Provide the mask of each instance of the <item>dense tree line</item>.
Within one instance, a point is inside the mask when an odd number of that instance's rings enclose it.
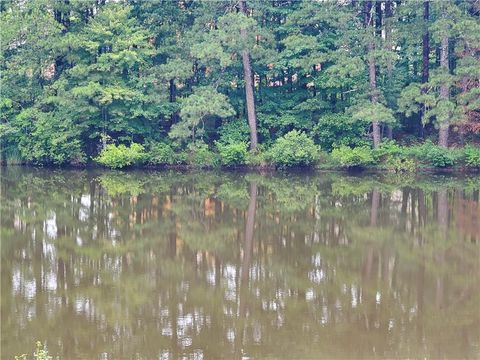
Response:
[[[1,49],[1,91],[0,104],[2,144],[2,158],[43,164],[84,163],[96,157],[111,144],[141,144],[141,149],[156,154],[157,163],[172,163],[172,156],[181,152],[199,157],[213,149],[219,150],[228,161],[237,161],[236,156],[249,146],[253,153],[265,152],[290,132],[290,142],[304,143],[303,134],[327,152],[342,145],[379,147],[384,139],[393,138],[408,144],[429,138],[441,147],[478,141],[480,129],[480,4],[477,0],[419,1],[374,0],[370,1],[343,0],[331,1],[256,0],[216,1],[183,0],[173,1],[40,0],[36,1],[3,0],[0,9],[2,34]]]

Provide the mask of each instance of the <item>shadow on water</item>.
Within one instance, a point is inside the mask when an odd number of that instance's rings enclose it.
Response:
[[[250,173],[174,172],[57,171],[25,168],[4,168],[1,173],[2,265],[1,274],[2,358],[12,358],[34,347],[36,339],[46,342],[50,354],[66,358],[197,358],[413,358],[474,358],[478,353],[480,333],[479,259],[480,235],[479,177],[349,175],[334,173],[254,174]]]

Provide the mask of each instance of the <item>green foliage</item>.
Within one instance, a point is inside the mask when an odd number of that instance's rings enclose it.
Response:
[[[207,168],[218,166],[219,162],[218,155],[209,149],[208,145],[202,142],[194,142],[196,143],[189,144],[187,148],[188,163],[194,167]]]
[[[62,119],[55,116],[52,117],[48,114],[32,108],[28,108],[17,115],[12,123],[18,130],[14,132],[14,139],[17,140],[18,149],[22,157],[27,161],[36,164],[50,164],[61,165],[67,163],[75,163],[77,164],[85,162],[85,156],[82,150],[80,141],[77,137],[79,133],[70,119]]]
[[[194,93],[182,101],[180,115],[182,119],[180,123],[173,125],[169,135],[173,139],[183,142],[190,138],[195,141],[196,137],[204,135],[204,121],[207,116],[229,117],[235,113],[226,96],[218,92],[213,87],[207,86],[195,88]]]
[[[46,350],[46,346],[44,345],[39,341],[37,341],[36,344],[36,351],[33,353],[33,357],[37,360],[51,360],[54,358],[53,357],[49,355],[48,351]],[[29,358],[27,354],[23,354],[19,356],[15,356],[15,360],[28,360]]]
[[[471,1],[432,1],[429,21],[423,19],[422,8],[409,1],[395,3],[388,17],[386,5],[375,9],[383,20],[370,29],[364,25],[365,2],[319,1],[304,0],[281,2],[248,1],[246,14],[227,1],[195,1],[186,5],[175,1],[31,1],[1,1],[2,40],[0,44],[0,134],[2,138],[2,159],[10,162],[54,165],[80,164],[97,155],[106,136],[116,144],[136,142],[150,150],[149,164],[167,165],[192,163],[192,151],[176,151],[201,140],[212,150],[217,140],[223,144],[249,143],[244,70],[251,70],[254,81],[255,105],[259,143],[267,148],[292,130],[303,132],[326,152],[343,145],[352,148],[369,145],[372,120],[394,129],[394,138],[418,140],[418,130],[423,123],[426,136],[434,138],[440,126],[463,124],[468,142],[478,131],[480,58],[475,50],[479,48],[477,9]],[[422,79],[422,34],[428,30],[431,35],[431,48],[439,48],[444,37],[449,39],[448,62],[452,68],[429,61],[429,80]],[[257,154],[247,154],[247,164],[264,164],[268,157]],[[372,89],[368,70],[372,60],[375,64],[376,84]],[[243,52],[249,52],[250,68],[244,69]],[[392,155],[375,155],[383,165]]]
[[[340,164],[341,166],[349,168],[362,168],[366,166],[374,164],[374,159],[372,150],[366,146],[351,148],[347,146],[341,146],[332,150],[332,158]]]
[[[409,148],[406,152],[412,156],[425,163],[428,165],[440,168],[443,168],[453,166],[456,160],[458,159],[459,153],[453,150],[442,148],[435,145],[430,141],[427,141],[421,145]]]
[[[388,157],[385,162],[387,169],[396,173],[400,173],[407,172],[407,173],[414,172],[416,171],[417,165],[414,159],[412,159],[407,157],[400,156],[396,157]]]
[[[122,144],[118,145],[113,144],[109,144],[104,148],[100,154],[95,160],[99,163],[110,168],[115,169],[123,168],[140,162],[144,160],[146,156],[144,148],[141,144],[133,143],[128,147]]]
[[[154,165],[169,165],[177,163],[178,158],[174,150],[170,144],[164,143],[151,143],[149,147],[147,155],[148,163]]]
[[[222,165],[231,166],[242,165],[246,163],[248,151],[247,150],[247,144],[242,142],[224,144],[218,141],[216,144],[221,160]]]
[[[373,154],[375,161],[380,162],[385,161],[390,158],[395,157],[405,157],[409,155],[405,153],[403,146],[402,147],[392,140],[384,140],[378,148],[373,150]]]
[[[236,120],[229,121],[223,124],[219,129],[219,141],[226,144],[231,143],[241,143],[239,142],[247,143],[249,140],[250,131],[246,119],[234,119]]]
[[[280,168],[297,167],[306,167],[313,166],[318,158],[319,150],[311,138],[309,138],[306,134],[295,130],[293,130],[276,140],[276,141],[268,152],[268,159],[278,167]]]
[[[396,173],[407,172],[414,172],[416,169],[416,162],[404,147],[402,147],[394,141],[390,140],[385,140],[387,141],[382,142],[378,148],[373,150],[373,155],[376,163],[382,163],[387,169]]]
[[[393,111],[387,107],[383,104],[379,103],[373,103],[366,101],[357,104],[349,109],[351,113],[354,120],[370,123],[373,121],[377,121],[386,123],[390,124],[394,124],[396,120],[393,114]]]
[[[464,148],[464,153],[465,165],[469,167],[480,167],[480,147],[476,147],[469,145]]]
[[[353,120],[345,114],[332,114],[334,113],[324,115],[319,119],[312,132],[315,141],[320,145],[323,150],[331,151],[334,147],[342,145],[353,147],[367,145],[365,137],[367,130],[367,124]]]

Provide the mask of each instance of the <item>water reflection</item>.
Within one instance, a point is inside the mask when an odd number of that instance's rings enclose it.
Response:
[[[446,357],[465,358],[477,356],[480,344],[479,247],[480,233],[479,178],[425,177],[409,178],[351,177],[332,174],[310,175],[252,175],[202,173],[110,172],[47,171],[10,168],[2,170],[2,270],[1,275],[2,357],[11,358],[32,348],[36,340],[46,341],[50,353],[66,358],[172,358],[379,358]]]

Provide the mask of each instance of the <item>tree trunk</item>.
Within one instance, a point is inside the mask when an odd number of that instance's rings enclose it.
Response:
[[[369,80],[371,93],[371,102],[374,104],[378,102],[378,92],[376,82],[376,68],[375,61],[373,57],[374,45],[373,40],[369,40],[367,47],[368,49],[367,53],[368,61]],[[380,125],[378,120],[372,120],[372,128],[374,148],[378,147],[381,141],[380,129]],[[364,5],[364,9],[365,13],[364,16],[364,24],[367,29],[373,22],[371,11],[372,9],[372,1],[365,1]]]
[[[244,75],[245,89],[246,100],[247,114],[248,121],[250,129],[250,149],[255,150],[258,144],[257,125],[255,106],[254,93],[254,88],[251,64],[249,51],[246,49],[242,51],[242,59]],[[247,10],[245,0],[239,1],[240,11],[247,15]],[[246,39],[247,36],[246,29],[241,29],[240,34],[243,39]]]
[[[392,0],[385,0],[385,17],[384,21],[385,33],[385,43],[387,51],[391,52],[393,47],[392,38],[392,21],[393,13]],[[393,76],[393,68],[392,59],[390,55],[387,58],[387,68],[388,86],[393,88],[392,74]],[[387,124],[386,127],[386,135],[388,139],[393,139],[393,131],[392,126]]]
[[[430,36],[428,27],[429,17],[429,0],[425,0],[424,3],[424,8],[423,17],[425,29],[422,40],[422,83],[424,84],[428,82],[429,78],[429,59],[430,49],[429,38]],[[424,138],[424,126],[420,118],[420,129],[419,133],[420,137]],[[422,89],[422,93],[425,93],[426,89]]]
[[[444,72],[447,73],[449,72],[449,61],[448,57],[449,53],[449,40],[448,36],[444,36],[441,43],[440,64],[441,67]],[[440,124],[438,145],[444,148],[448,148],[449,125],[448,121],[445,123]],[[440,87],[440,98],[447,100],[449,99],[449,89],[448,84],[443,83]]]
[[[425,29],[423,36],[422,53],[422,83],[428,82],[429,78],[429,55],[430,51],[429,38],[429,31],[428,27],[429,17],[429,1],[427,0],[424,3],[424,8],[423,17]]]

